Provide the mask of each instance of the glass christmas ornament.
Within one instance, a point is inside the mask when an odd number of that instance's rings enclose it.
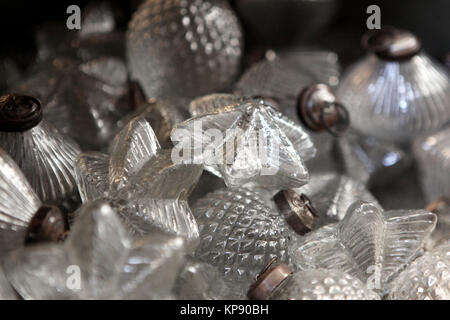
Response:
[[[3,271],[1,267],[0,270],[0,300],[17,300],[18,298],[17,294],[16,293],[5,276]]]
[[[425,248],[430,251],[437,246],[443,243],[450,241],[450,199],[446,198],[440,198],[433,201],[427,205],[426,210],[432,212],[436,214],[438,218],[435,230],[427,240]]]
[[[363,37],[363,44],[370,53],[364,58],[351,67],[343,77],[337,91],[338,97],[348,108],[352,116],[352,126],[362,134],[375,137],[379,139],[403,144],[408,142],[415,136],[438,129],[450,120],[450,83],[447,71],[430,58],[427,54],[421,51],[421,44],[419,39],[409,32],[392,28],[385,28],[380,30],[370,31]]]
[[[178,300],[226,300],[231,290],[222,278],[218,269],[195,258],[188,257],[185,265],[178,277],[174,289],[174,294]]]
[[[326,51],[311,51],[295,48],[278,52],[270,51],[266,52],[265,59],[252,65],[240,78],[234,89],[234,94],[239,96],[271,98],[279,104],[282,112],[293,120],[297,120],[298,116],[297,108],[299,93],[308,86],[315,83],[321,83],[334,88],[338,83],[340,74],[340,68],[337,55],[335,53]]]
[[[54,125],[61,133],[69,135],[80,144],[83,149],[102,150],[114,136],[122,124],[120,120],[126,115],[133,110],[135,106],[132,99],[134,87],[129,83],[126,66],[123,62],[115,58],[101,57],[85,62],[80,62],[74,59],[56,58],[48,62],[37,65],[28,78],[14,90],[18,92],[25,92],[37,97],[42,101],[44,108],[44,116],[46,120]]]
[[[228,283],[232,291],[230,295],[236,299],[244,298],[251,283],[260,270],[272,259],[276,257],[282,262],[288,262],[287,247],[289,239],[289,234],[285,223],[279,215],[273,214],[257,193],[243,189],[223,189],[210,193],[198,201],[192,209],[199,225],[200,233],[200,243],[194,255],[202,261],[218,267],[224,280]]]
[[[276,45],[287,45],[304,41],[318,35],[332,20],[339,8],[339,0],[236,0],[235,5],[237,12],[242,19],[250,34],[256,41]]]
[[[337,270],[332,270],[320,269],[300,271],[293,273],[287,265],[272,263],[265,268],[256,281],[249,290],[248,295],[250,299],[259,300],[265,300],[269,299],[276,300],[379,300],[380,298],[375,292],[367,288],[363,282],[356,278],[350,275]]]
[[[219,91],[229,87],[239,71],[243,46],[243,36],[238,20],[227,1],[221,0],[217,1],[203,0],[199,1],[189,0],[185,1],[171,0],[146,0],[140,7],[134,15],[129,25],[127,36],[127,55],[132,78],[140,83],[149,97],[194,97],[213,92]]]
[[[344,175],[337,174],[333,172],[325,172],[312,175],[308,184],[296,190],[298,193],[302,193],[308,195],[317,210],[320,214],[316,225],[322,225],[342,220],[346,214],[349,207],[355,202],[359,200],[369,202],[378,205],[377,201],[361,182],[348,177]]]
[[[389,299],[394,300],[450,300],[450,242],[437,247],[430,252],[425,253],[423,256],[417,259],[402,272],[393,283],[392,288],[389,294]]]
[[[447,196],[450,195],[450,183],[449,179],[450,171],[450,159],[449,155],[450,145],[450,127],[443,130],[427,136],[418,138],[414,143],[412,150],[417,161],[421,179],[422,188],[428,201],[432,201],[443,196]]]
[[[65,221],[61,212],[55,207],[43,204],[40,200],[20,169],[17,165],[6,152],[0,149],[0,256],[0,260],[9,251],[15,248],[31,242],[54,241],[60,240],[64,238],[66,229]]]
[[[176,126],[171,135],[175,148],[179,152],[184,151],[180,161],[188,163],[200,163],[205,165],[207,170],[218,175],[223,178],[228,187],[240,187],[244,185],[251,187],[258,187],[272,191],[299,187],[307,183],[309,176],[303,162],[314,157],[316,151],[307,133],[298,125],[281,114],[267,101],[260,99],[244,99],[230,95],[213,95],[191,104],[190,109],[191,113],[198,115]],[[202,115],[199,110],[208,111]]]
[[[173,163],[170,150],[162,149],[151,127],[144,117],[137,117],[128,123],[119,133],[113,141],[110,155],[93,152],[82,154],[77,162],[76,174],[82,200],[108,199],[115,208],[126,226],[130,234],[141,237],[156,230],[172,233],[194,241],[198,239],[198,228],[187,201],[190,193],[199,179],[203,169],[201,165],[189,165]]]
[[[64,244],[32,246],[14,251],[9,255],[4,264],[6,276],[16,291],[25,299],[168,299],[183,261],[184,249],[184,241],[180,238],[165,234],[155,233],[148,237],[135,242],[126,236],[126,232],[113,208],[103,201],[93,201],[85,204],[80,208],[71,232]]]
[[[422,210],[401,210],[384,212],[377,206],[368,202],[358,201],[350,206],[343,220],[338,223],[325,226],[310,233],[301,239],[288,249],[293,264],[300,270],[317,269],[335,269],[351,275],[370,285],[370,288],[385,294],[388,284],[397,276],[399,272],[409,264],[420,254],[426,239],[434,229],[436,222],[436,215]]]
[[[46,121],[42,119],[43,110],[40,102],[33,97],[13,94],[9,94],[0,97],[0,147],[10,155],[21,169],[38,196],[46,203],[59,205],[68,201],[72,201],[78,197],[78,192],[74,175],[74,168],[76,159],[80,152],[78,145],[70,139],[62,135]]]

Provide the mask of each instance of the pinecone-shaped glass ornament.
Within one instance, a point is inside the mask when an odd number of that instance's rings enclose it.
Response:
[[[432,201],[443,196],[447,196],[450,195],[450,156],[449,152],[450,148],[450,127],[438,132],[430,135],[426,137],[422,137],[416,140],[413,145],[413,152],[418,164],[421,180],[422,188],[428,201]]]
[[[227,1],[193,0],[147,0],[140,7],[134,15],[129,25],[127,36],[127,54],[132,78],[140,83],[149,97],[165,97],[170,96],[193,97],[226,89],[232,82],[239,72],[243,47],[243,36],[238,20]]]
[[[363,37],[363,44],[371,53],[350,68],[341,80],[337,93],[341,101],[348,107],[352,117],[352,126],[362,134],[397,143],[407,143],[415,136],[438,129],[450,120],[450,81],[447,71],[430,58],[427,54],[421,51],[421,44],[419,39],[409,32],[392,28],[371,31]]]
[[[114,210],[105,201],[88,202],[80,208],[71,232],[64,244],[32,246],[14,251],[6,259],[4,265],[6,276],[16,291],[25,299],[164,299],[172,297],[171,292],[183,260],[184,250],[184,241],[180,238],[163,234],[155,233],[136,242],[126,236],[126,232]],[[77,280],[72,281],[74,275],[80,276]]]
[[[356,277],[378,292],[386,293],[388,284],[397,276],[399,272],[409,264],[421,253],[426,239],[434,229],[436,222],[436,215],[422,210],[401,210],[384,212],[376,205],[366,202],[359,201],[351,205],[343,220],[338,223],[325,226],[310,233],[302,238],[289,248],[292,263],[300,270],[316,269],[320,268],[327,269],[336,269]]]
[[[82,154],[78,160],[76,173],[82,200],[108,199],[117,210],[130,233],[136,236],[143,236],[156,230],[173,233],[194,241],[198,239],[198,228],[187,201],[190,193],[199,179],[203,169],[201,165],[189,165],[174,163],[172,159],[172,153],[170,149],[162,149],[149,123],[142,117],[137,117],[129,122],[119,133],[114,140],[111,149],[110,155],[94,152]]]
[[[46,241],[55,241],[63,239],[65,235],[66,227],[65,221],[63,215],[56,207],[44,205],[40,200],[17,165],[6,152],[0,149],[0,257],[0,261],[6,253],[15,248],[23,246],[26,243]]]
[[[252,286],[248,293],[249,299],[264,300],[268,299],[277,300],[379,300],[380,298],[375,292],[367,288],[365,284],[360,280],[352,276],[341,271],[321,269],[298,271],[293,274],[287,265],[271,263],[259,276],[257,280]]]
[[[185,265],[178,277],[174,289],[174,293],[177,299],[182,300],[225,300],[228,298],[231,291],[227,284],[222,278],[218,268],[206,263],[201,262],[198,258],[187,257]]]
[[[183,152],[180,161],[188,163],[200,163],[205,165],[207,170],[223,178],[228,187],[233,187],[258,187],[272,191],[299,187],[308,182],[308,171],[302,162],[314,157],[316,151],[308,135],[301,127],[278,112],[273,105],[262,99],[246,99],[231,95],[213,95],[202,98],[191,103],[190,110],[194,117],[176,126],[171,135],[175,148],[179,153]]]
[[[396,300],[450,300],[450,242],[437,247],[433,251],[425,253],[422,257],[417,259],[402,272],[393,283],[392,288],[389,294],[389,299]]]
[[[78,145],[70,139],[62,135],[50,124],[42,118],[43,111],[40,102],[34,97],[11,94],[0,97],[0,111],[1,115],[0,126],[0,147],[8,153],[21,169],[38,196],[46,203],[59,205],[78,199],[78,192],[75,180],[75,173],[74,168],[76,159],[80,153]]]
[[[261,199],[258,194],[244,189],[221,189],[207,195],[198,201],[194,207],[193,211],[199,225],[200,233],[200,243],[195,254],[200,260],[218,267],[222,276],[232,289],[231,295],[235,298],[244,298],[251,283],[260,270],[272,259],[276,257],[281,262],[288,262],[287,248],[289,239],[289,234],[285,223],[279,215],[273,214]]]

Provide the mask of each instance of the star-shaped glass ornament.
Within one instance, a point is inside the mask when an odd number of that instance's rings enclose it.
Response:
[[[63,244],[35,245],[13,251],[4,261],[5,274],[13,287],[24,299],[166,299],[172,297],[171,292],[184,257],[184,239],[162,233],[156,233],[136,241],[128,237],[124,228],[114,209],[104,201],[93,201],[85,204],[80,208],[70,234]]]
[[[204,164],[209,171],[223,178],[228,187],[234,187],[259,187],[276,192],[282,189],[299,187],[307,183],[309,177],[307,169],[303,162],[314,157],[316,150],[307,133],[299,126],[278,112],[273,105],[263,99],[244,99],[234,96],[221,94],[203,98],[199,101],[191,102],[190,111],[194,117],[176,126],[171,134],[171,139],[179,153],[181,162]]]
[[[194,242],[198,239],[198,228],[187,201],[190,193],[195,186],[203,170],[202,165],[191,165],[175,163],[172,159],[172,149],[162,149],[149,123],[142,117],[138,117],[128,122],[115,138],[111,146],[109,155],[96,152],[83,153],[78,160],[76,173],[82,200],[108,199],[117,210],[128,230],[132,234],[140,237],[156,230],[160,230],[182,236]]]
[[[423,251],[424,243],[435,227],[437,218],[434,214],[423,210],[400,210],[383,212],[381,208],[368,202],[356,201],[348,210],[343,220],[338,223],[325,226],[310,233],[301,239],[288,249],[293,263],[298,269],[303,270],[323,268],[340,270],[358,278],[367,284],[374,290],[383,294],[387,292],[387,286],[393,279]]]
[[[272,259],[276,257],[281,262],[289,262],[287,247],[291,235],[283,218],[279,215],[272,213],[271,209],[265,205],[259,194],[245,189],[221,189],[208,194],[194,205],[193,211],[199,225],[200,233],[200,243],[195,253],[196,257],[202,261],[218,267],[222,277],[233,291],[229,294],[235,299],[243,299],[249,287],[260,270]]]
[[[73,141],[59,132],[48,122],[43,119],[43,111],[40,101],[33,97],[13,94],[8,94],[0,97],[0,147],[10,155],[21,169],[32,187],[38,195],[44,202],[63,206],[69,203],[77,203],[78,197],[74,168],[76,159],[81,152],[79,146]]]
[[[59,210],[55,207],[43,204],[35,192],[18,166],[6,152],[0,149],[0,257],[0,261],[10,251],[16,248],[30,243],[48,241],[58,241],[64,239],[67,228],[65,218]]]

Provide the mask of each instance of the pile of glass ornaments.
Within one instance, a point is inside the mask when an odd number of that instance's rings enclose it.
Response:
[[[236,14],[226,0],[145,0],[133,16],[126,35],[115,29],[114,11],[104,2],[84,13],[82,29],[61,41],[48,30],[41,31],[37,40],[39,56],[27,74],[19,75],[8,61],[3,63],[6,89],[0,100],[0,299],[432,299],[450,299],[450,179],[450,84],[448,72],[421,49],[420,40],[409,32],[389,27],[365,34],[363,41],[368,54],[341,75],[338,58],[334,52],[308,50],[298,47],[278,51],[268,50],[262,60],[241,71],[244,53],[243,32]],[[414,164],[418,167],[429,206],[394,210],[386,209],[369,191],[373,185],[388,186]],[[238,1],[242,11],[257,7],[257,2]],[[404,203],[410,201],[407,192],[394,195]],[[126,46],[126,53],[116,49]]]

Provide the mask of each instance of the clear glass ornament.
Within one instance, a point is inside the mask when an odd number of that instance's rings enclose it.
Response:
[[[46,203],[59,205],[66,201],[76,201],[78,194],[75,178],[74,168],[76,159],[81,151],[76,143],[61,134],[50,124],[42,119],[42,108],[40,102],[34,97],[14,95],[10,94],[0,97],[0,106],[2,117],[0,128],[0,147],[10,155],[21,169],[32,187],[41,199]]]
[[[188,257],[185,265],[178,277],[174,289],[174,294],[178,300],[227,300],[231,291],[226,282],[223,280],[219,271],[216,267],[202,262],[199,259]]]
[[[388,284],[397,276],[399,272],[414,260],[423,250],[424,243],[435,227],[437,219],[435,215],[424,210],[401,210],[384,212],[380,207],[367,202],[359,201],[351,205],[344,218],[338,223],[325,226],[310,233],[297,241],[288,250],[293,263],[299,270],[318,269],[336,269],[356,277],[378,292],[385,293]]]
[[[243,36],[239,22],[227,1],[193,0],[182,1],[172,0],[147,0],[142,4],[134,15],[129,25],[127,36],[127,55],[132,78],[141,84],[149,97],[194,97],[226,89],[232,82],[239,72],[243,47]]]
[[[438,129],[450,120],[450,83],[447,71],[433,60],[425,52],[419,52],[421,47],[420,40],[409,32],[392,28],[387,28],[369,32],[363,39],[365,46],[371,53],[351,67],[342,78],[337,93],[341,101],[348,107],[352,117],[352,126],[362,134],[397,143],[407,143],[415,136]]]
[[[64,244],[44,245],[31,246],[13,251],[4,262],[6,276],[16,291],[25,299],[164,299],[172,297],[171,292],[183,261],[184,251],[184,241],[180,238],[165,234],[155,233],[136,242],[128,237],[114,209],[105,202],[96,201],[84,204],[76,214],[77,218],[70,234]]]
[[[0,269],[0,300],[17,300],[18,296],[14,290],[5,276],[3,271],[1,267]]]
[[[389,299],[394,300],[450,300],[450,242],[448,242],[426,253],[421,257],[417,259],[403,271],[392,284],[392,288],[389,294]]]
[[[0,149],[0,259],[8,252],[13,249],[24,245],[31,242],[52,240],[55,241],[62,239],[66,228],[64,218],[61,212],[55,207],[47,206],[42,203],[18,166],[6,152]]]
[[[281,262],[288,262],[287,248],[290,235],[284,221],[279,215],[273,214],[263,201],[258,194],[244,189],[222,189],[206,195],[195,204],[193,211],[199,225],[200,233],[200,243],[195,253],[196,257],[202,261],[218,267],[224,280],[228,283],[232,291],[230,295],[237,299],[244,298],[251,283],[262,268],[272,259],[276,257]]]
[[[450,127],[428,136],[418,138],[414,143],[412,149],[418,165],[421,180],[422,188],[428,201],[432,201],[443,196],[447,196],[450,195],[450,159],[449,155],[450,143]]]
[[[275,110],[273,106],[264,100],[245,99],[241,102],[241,98],[233,96],[219,95],[213,95],[209,97],[200,98],[202,103],[192,102],[190,108],[191,113],[199,115],[176,126],[171,135],[172,141],[178,151],[183,150],[183,155],[180,160],[187,163],[200,163],[205,165],[207,170],[222,177],[228,187],[241,187],[245,185],[249,187],[258,187],[274,191],[302,186],[309,180],[308,171],[302,162],[314,157],[315,149],[307,133],[298,125]],[[207,113],[199,114],[207,109]]]
[[[76,174],[82,200],[108,199],[117,210],[129,233],[136,236],[143,236],[156,230],[167,232],[185,237],[195,243],[198,239],[198,228],[187,201],[190,193],[195,186],[203,170],[202,165],[173,164],[170,150],[162,149],[149,123],[142,116],[131,120],[118,134],[112,143],[110,155],[94,152],[82,154],[77,162]]]

